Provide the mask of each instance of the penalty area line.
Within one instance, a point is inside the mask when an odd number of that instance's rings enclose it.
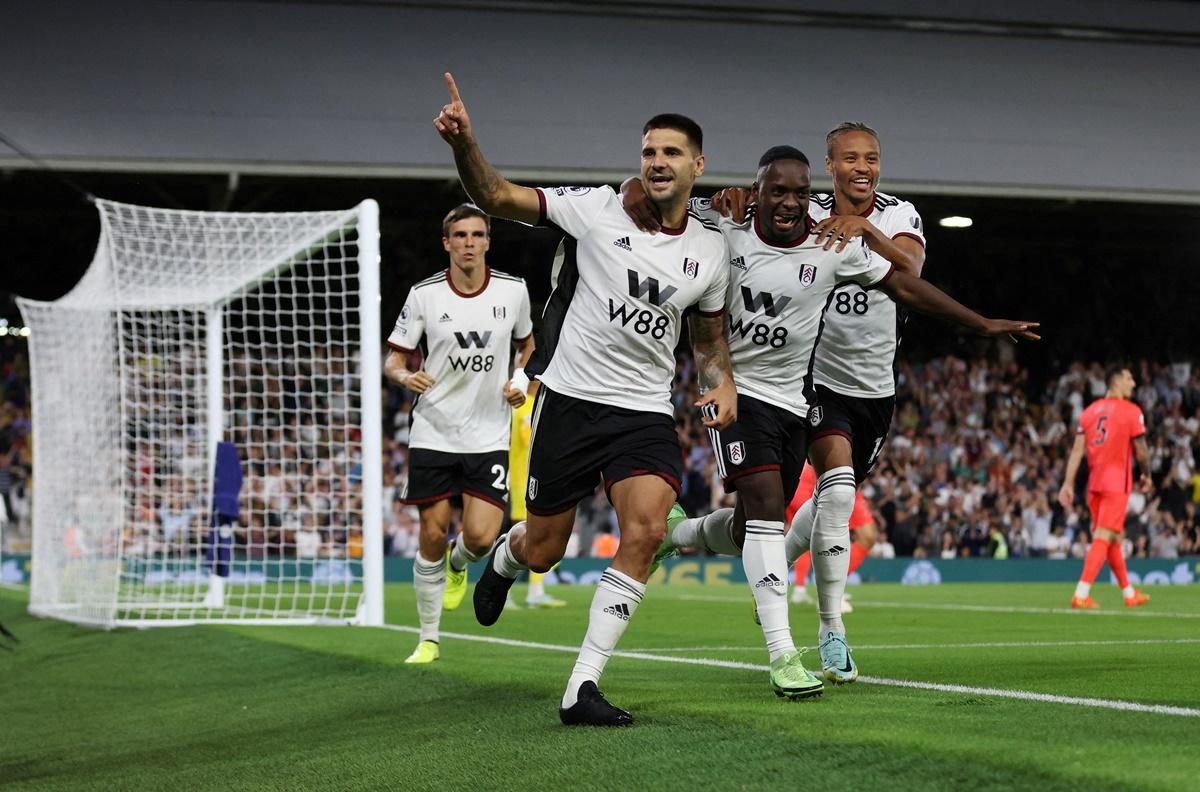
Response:
[[[1173,716],[1200,717],[1200,709],[1178,706],[1145,704],[1120,700],[1067,696],[1026,691],[884,678],[871,676],[860,676],[858,682],[876,685],[1029,701]],[[765,672],[771,670],[765,664],[663,655],[632,651],[615,651],[612,656],[656,662]],[[442,632],[440,637],[520,648],[578,654],[579,647],[468,634]],[[419,634],[419,628],[406,625],[384,624],[381,628],[404,633]]]
[[[1008,606],[993,606],[962,604],[918,603],[882,601],[873,601],[854,599],[854,604],[875,608],[930,610],[972,612],[1067,615],[1082,617],[1126,617],[1200,619],[1200,613],[1151,611],[1145,610],[1102,610]],[[736,597],[701,595],[680,595],[672,599],[687,601],[749,603],[750,597]]]

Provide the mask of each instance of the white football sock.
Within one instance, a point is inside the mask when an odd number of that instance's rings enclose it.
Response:
[[[741,550],[734,542],[731,535],[734,512],[733,508],[723,508],[703,517],[683,520],[675,526],[671,536],[672,542],[678,547],[684,547],[701,550],[720,555],[737,556],[741,554]]]
[[[852,466],[842,466],[831,469],[818,479],[814,499],[817,503],[817,514],[811,542],[812,560],[818,596],[818,610],[820,618],[819,635],[826,635],[829,631],[846,632],[840,613],[848,574],[850,541],[849,520],[855,501],[856,483]]]
[[[1136,590],[1132,584],[1131,584],[1122,589],[1122,593],[1124,597],[1128,599],[1133,597],[1137,594]]]
[[[788,564],[791,567],[802,554],[810,549],[817,511],[816,497],[809,499],[794,515],[786,539],[786,556]],[[805,581],[797,581],[797,585],[802,587]]]
[[[1074,597],[1078,599],[1086,599],[1090,593],[1091,584],[1080,581],[1077,585],[1075,592]]]
[[[598,682],[607,662],[645,593],[646,585],[610,567],[605,570],[598,585],[590,608],[588,629],[561,703],[562,708],[567,709],[576,704],[579,687],[586,681]]]
[[[420,640],[439,641],[439,625],[446,579],[443,560],[429,561],[423,558],[419,552],[414,559],[414,583],[420,627]]]
[[[462,536],[460,535],[453,544],[453,549],[451,553],[450,565],[455,571],[460,572],[466,569],[468,565],[475,562],[484,556],[471,552],[466,546]]]
[[[529,586],[526,598],[527,602],[536,600],[545,594],[544,583],[544,577],[541,575],[535,575],[531,573],[530,578]]]
[[[759,618],[771,662],[785,652],[795,651],[788,620],[787,585],[788,569],[784,547],[784,527],[781,521],[746,520],[745,541],[742,553],[742,563],[756,603]]]
[[[525,523],[521,522],[511,528],[507,534],[506,540],[500,544],[495,555],[493,566],[495,572],[505,578],[515,579],[525,567],[513,555],[510,544],[514,537],[525,534]]]

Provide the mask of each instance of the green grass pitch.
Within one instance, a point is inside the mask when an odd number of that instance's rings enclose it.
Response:
[[[552,590],[571,604],[559,611],[510,611],[490,630],[475,625],[468,600],[443,620],[442,658],[429,667],[404,666],[416,640],[412,587],[388,586],[387,618],[397,629],[217,626],[101,632],[27,616],[25,591],[0,589],[0,620],[22,640],[13,651],[0,651],[0,785],[13,789],[267,789],[544,790],[737,789],[1199,789],[1200,780],[1200,587],[1154,587],[1149,607],[1126,612],[1113,586],[1097,587],[1101,613],[1069,612],[1070,586],[1019,584],[944,585],[920,588],[873,584],[853,587],[855,611],[846,621],[864,679],[807,702],[780,701],[769,690],[760,630],[750,619],[750,599],[745,586],[652,586],[600,684],[611,700],[633,712],[637,723],[626,730],[566,729],[557,722],[557,703],[583,633],[592,589],[562,586]],[[795,606],[791,618],[799,642],[814,644],[816,621],[812,606]],[[485,643],[456,635],[506,639],[512,643]]]

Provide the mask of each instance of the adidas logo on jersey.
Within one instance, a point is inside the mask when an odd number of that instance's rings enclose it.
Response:
[[[614,245],[627,251],[631,251],[632,249],[629,237],[623,237],[614,241]]]
[[[453,321],[448,313],[443,313],[439,319],[439,323],[443,323]]]
[[[785,587],[785,583],[773,573],[770,573],[755,584],[755,588],[769,587],[773,588],[777,587],[781,588]]]
[[[740,269],[744,271],[747,270],[747,265],[746,265],[744,256],[739,256],[730,260],[730,266]]]
[[[819,552],[816,554],[823,557],[831,557],[843,554],[848,551],[845,548],[839,545],[835,545],[827,549]]]
[[[617,617],[628,622],[631,616],[630,611],[627,604],[623,603],[618,603],[615,605],[604,608],[604,612]]]

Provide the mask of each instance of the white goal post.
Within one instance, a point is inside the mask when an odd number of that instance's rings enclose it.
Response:
[[[30,331],[34,450],[31,613],[105,628],[206,623],[351,623],[375,625],[383,623],[381,384],[378,205],[371,199],[348,211],[284,213],[219,213],[167,210],[97,200],[102,230],[93,263],[75,288],[55,302],[17,301]],[[214,468],[224,493],[225,505],[214,508]]]

